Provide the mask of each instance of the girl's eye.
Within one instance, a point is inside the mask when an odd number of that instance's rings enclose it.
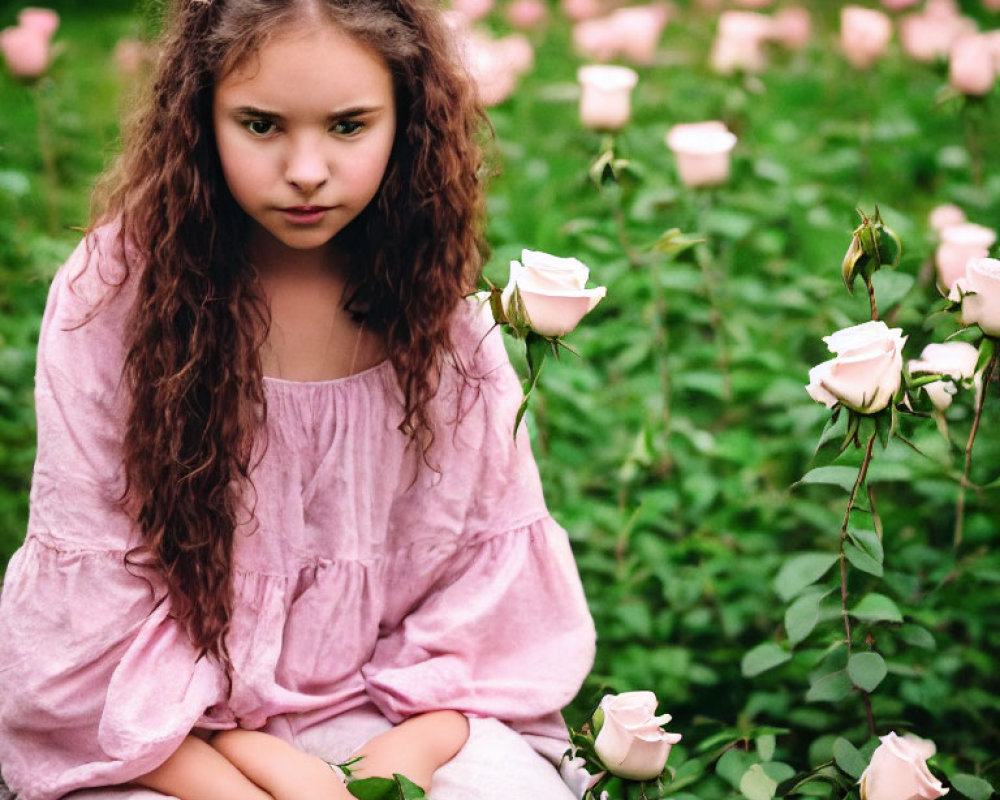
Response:
[[[360,121],[347,119],[339,121],[333,124],[330,131],[339,135],[350,136],[356,134],[364,127],[364,123]]]
[[[244,125],[249,132],[255,136],[265,136],[274,131],[274,123],[268,120],[260,119],[254,119],[244,122]]]

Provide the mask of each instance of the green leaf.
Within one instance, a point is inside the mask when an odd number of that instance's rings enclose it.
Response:
[[[887,668],[884,660],[881,655],[873,652],[854,653],[848,661],[847,669],[848,675],[855,686],[868,692],[873,692],[887,675]]]
[[[679,228],[672,228],[662,234],[657,242],[653,245],[653,249],[669,256],[673,257],[696,245],[705,241],[706,239],[683,233]]]
[[[993,795],[995,790],[991,784],[986,780],[976,776],[965,774],[957,774],[947,776],[952,787],[959,793],[973,800],[987,800]]]
[[[867,766],[867,760],[853,744],[843,737],[839,737],[834,741],[833,748],[834,759],[838,767],[855,779],[859,779],[861,775]]]
[[[860,620],[867,622],[886,622],[903,623],[902,615],[894,601],[884,595],[877,593],[871,593],[863,598],[851,611],[851,615]]]
[[[978,354],[976,369],[977,373],[985,369],[986,366],[993,356],[997,345],[997,341],[990,337],[984,337],[980,344]]]
[[[868,553],[852,543],[849,542],[845,544],[844,552],[846,557],[851,564],[861,570],[877,577],[882,577],[884,571],[882,565]]]
[[[401,800],[421,800],[426,797],[424,790],[419,786],[411,781],[402,774],[394,773],[394,777],[399,789]]]
[[[761,764],[753,764],[743,775],[739,784],[740,792],[749,800],[773,800],[778,783],[766,774]]]
[[[858,469],[854,467],[832,465],[815,468],[806,473],[796,484],[826,484],[839,486],[849,493],[853,489],[858,477]]]
[[[785,625],[789,640],[792,644],[796,644],[806,639],[815,627],[819,620],[819,610],[822,597],[820,593],[805,594],[797,599],[787,608],[785,615]]]
[[[848,535],[854,544],[859,548],[865,552],[880,565],[883,565],[884,555],[883,544],[876,531],[863,529],[849,528]]]
[[[776,747],[776,737],[772,734],[766,734],[757,737],[755,743],[757,751],[762,761],[770,761],[773,757]]]
[[[899,632],[901,638],[908,644],[928,650],[936,650],[936,641],[933,635],[930,631],[923,627],[911,624],[907,624],[902,627]]]
[[[774,585],[777,592],[782,599],[787,602],[797,595],[804,589],[819,580],[839,559],[839,555],[819,552],[807,552],[794,555],[784,562],[775,579]]]
[[[717,774],[723,778],[734,787],[738,787],[743,776],[751,764],[751,756],[744,751],[733,748],[726,751],[718,761],[715,769]]]
[[[398,800],[398,793],[396,781],[391,779],[379,777],[370,777],[351,781],[347,786],[348,790],[352,795],[360,800]]]
[[[851,681],[845,669],[824,675],[813,681],[806,695],[806,702],[838,702],[850,694],[853,688]]]
[[[792,658],[791,654],[775,642],[765,642],[751,649],[744,654],[741,664],[742,674],[746,677],[753,677],[786,662]]]

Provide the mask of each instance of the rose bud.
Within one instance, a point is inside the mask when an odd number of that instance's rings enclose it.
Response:
[[[666,134],[666,144],[674,154],[680,179],[685,186],[698,187],[720,185],[729,179],[731,167],[731,152],[738,139],[720,121],[705,122],[675,125]]]
[[[772,32],[772,38],[788,49],[797,50],[804,48],[808,43],[812,34],[812,22],[809,12],[803,7],[787,7],[781,9],[775,14]]]
[[[940,284],[946,289],[950,290],[956,280],[964,275],[967,262],[972,258],[986,257],[989,249],[996,242],[997,236],[992,229],[973,223],[964,223],[946,227],[941,232],[941,241],[935,252],[935,261]]]
[[[509,322],[516,329],[529,329],[543,336],[556,337],[566,335],[574,329],[586,314],[593,309],[606,294],[606,287],[587,289],[586,284],[589,278],[589,268],[575,258],[561,258],[544,253],[524,249],[521,262],[511,260],[509,281],[501,296],[502,307]]]
[[[624,57],[634,63],[646,65],[652,63],[664,28],[668,20],[668,8],[664,5],[647,5],[620,8],[609,15],[607,21],[614,31],[617,39],[618,50]]]
[[[856,6],[847,6],[841,9],[841,18],[840,41],[842,51],[849,62],[856,68],[868,68],[886,51],[892,34],[892,23],[889,17],[883,12]]]
[[[949,792],[932,774],[925,763],[937,751],[933,742],[910,735],[900,737],[892,732],[885,736],[879,737],[882,744],[875,750],[867,767],[859,779],[861,800],[933,800]]]
[[[949,297],[953,299],[961,298],[962,306],[961,316],[965,325],[977,324],[985,335],[1000,339],[1000,260],[993,258],[972,258],[966,265],[966,274],[955,282]]]
[[[60,20],[58,13],[53,10],[45,8],[28,7],[21,10],[18,15],[18,26],[33,29],[50,40],[58,28]]]
[[[48,36],[35,28],[19,26],[4,29],[0,34],[0,48],[12,75],[16,78],[27,81],[37,79],[44,74],[49,64],[50,56],[50,45]]]
[[[631,93],[638,81],[638,74],[629,67],[605,65],[588,65],[578,69],[577,76],[582,88],[579,111],[582,124],[589,129],[601,131],[615,131],[624,127],[631,118]]]
[[[670,714],[655,716],[657,700],[652,692],[639,691],[605,696],[602,700],[598,714],[603,716],[603,721],[597,734],[594,745],[596,754],[608,771],[617,776],[631,780],[644,781],[657,778],[663,771],[672,746],[681,740],[681,734],[665,732],[661,727],[671,720]]]
[[[961,208],[953,204],[943,204],[934,208],[929,216],[929,223],[932,229],[940,235],[945,228],[955,225],[959,225],[967,221],[965,213]]]
[[[952,397],[957,391],[956,383],[974,378],[978,357],[978,350],[968,342],[952,341],[952,342],[928,344],[922,351],[920,359],[909,361],[909,373],[936,373],[952,379],[933,382],[922,386],[935,407],[942,412],[952,404]]]
[[[956,40],[951,49],[949,65],[949,82],[956,91],[973,96],[981,96],[987,94],[992,88],[996,79],[996,69],[989,41],[984,35],[965,35]]]
[[[724,11],[719,18],[717,32],[710,54],[710,65],[715,72],[726,75],[741,71],[753,73],[763,71],[767,62],[765,47],[766,42],[775,35],[775,22],[769,17],[760,13],[745,11]]]
[[[870,321],[837,332],[823,339],[836,357],[820,364],[810,370],[807,391],[811,398],[831,408],[839,403],[862,414],[873,414],[885,408],[899,389],[902,369],[902,349],[907,338],[899,328],[890,329],[881,321]]]
[[[548,14],[548,6],[541,0],[515,0],[506,8],[505,15],[508,21],[513,27],[523,30],[533,30],[539,28],[546,21]]]

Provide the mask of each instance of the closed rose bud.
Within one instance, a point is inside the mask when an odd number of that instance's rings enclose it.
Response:
[[[617,50],[623,57],[636,64],[650,64],[654,59],[661,36],[668,19],[668,8],[664,5],[655,5],[635,6],[618,9],[608,16],[606,20],[613,30],[617,43]]]
[[[774,21],[766,15],[748,11],[726,11],[720,15],[716,34],[710,54],[710,65],[715,72],[725,75],[738,71],[754,73],[762,71],[767,63],[765,45],[774,35]]]
[[[803,7],[787,7],[781,9],[775,14],[772,30],[772,38],[788,49],[797,50],[807,46],[812,34],[812,22],[809,12]]]
[[[470,20],[478,20],[488,15],[494,6],[494,0],[452,0],[452,9],[463,15]]]
[[[600,0],[560,0],[560,8],[563,14],[570,20],[576,22],[593,18],[603,14],[604,8]]]
[[[949,65],[949,82],[954,89],[966,95],[979,96],[987,94],[992,88],[996,79],[996,70],[989,40],[979,35],[967,35],[958,39],[952,46]]]
[[[43,76],[49,64],[51,50],[48,36],[42,32],[30,27],[19,26],[7,28],[0,33],[0,49],[11,73],[14,77],[24,80],[33,80]]]
[[[859,780],[861,800],[933,800],[949,792],[932,774],[926,764],[926,760],[934,755],[936,749],[933,742],[910,735],[900,737],[893,732],[880,738],[881,744],[874,752],[868,765]]]
[[[889,17],[883,12],[856,6],[845,6],[841,11],[840,45],[845,56],[851,65],[858,68],[868,68],[886,52],[892,33],[892,23]]]
[[[582,124],[587,128],[600,131],[615,131],[624,127],[631,119],[631,93],[638,81],[638,73],[626,67],[606,65],[589,65],[579,68],[577,75],[582,90],[579,111]]]
[[[703,187],[723,184],[729,179],[731,168],[731,153],[737,141],[737,137],[727,129],[723,123],[715,121],[674,125],[666,134],[666,143],[673,153],[681,182],[687,187]]]
[[[967,262],[971,259],[988,255],[988,250],[996,241],[997,235],[993,230],[974,223],[964,223],[948,226],[941,230],[941,241],[935,253],[935,261],[940,284],[946,289],[951,289],[957,279],[964,276]]]
[[[603,17],[599,19],[587,19],[576,23],[572,30],[572,37],[574,48],[577,54],[591,61],[605,62],[614,58],[618,50],[618,38],[616,33]]]

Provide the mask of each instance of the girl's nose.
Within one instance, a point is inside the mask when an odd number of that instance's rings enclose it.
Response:
[[[299,141],[293,142],[289,153],[285,170],[285,177],[289,184],[304,194],[310,194],[320,189],[327,181],[329,177],[329,168],[320,145],[313,141]]]

